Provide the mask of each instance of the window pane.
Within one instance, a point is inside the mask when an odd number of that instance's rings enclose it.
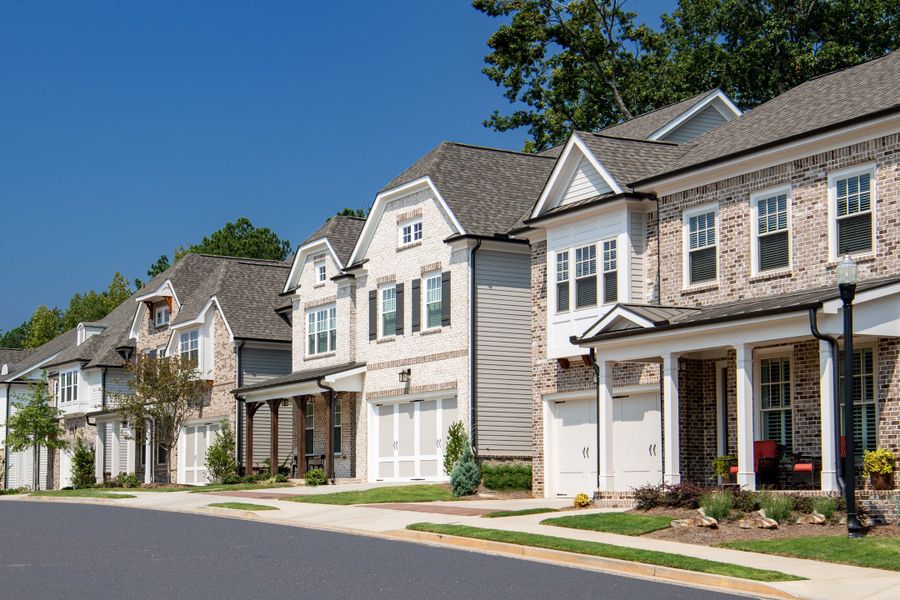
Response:
[[[689,248],[693,250],[711,246],[716,243],[715,220],[715,212],[711,211],[700,215],[696,215],[689,217]]]
[[[569,256],[567,251],[566,253],[557,254],[557,261],[556,265],[557,271],[557,282],[561,282],[568,281],[569,277]]]
[[[716,253],[715,246],[698,250],[690,253],[690,283],[693,284],[702,282],[715,280],[717,276]]]
[[[576,249],[575,253],[576,267],[576,277],[583,277],[592,275],[596,273],[596,246],[592,245]]]
[[[612,303],[617,301],[617,272],[615,271],[604,273],[604,303]]]
[[[441,275],[429,277],[426,281],[426,327],[430,328],[442,326],[442,284]]]
[[[870,212],[848,217],[838,220],[838,253],[843,254],[870,251],[872,248],[872,217]]]
[[[570,287],[568,282],[557,283],[557,312],[569,311],[569,301]]]
[[[596,305],[597,301],[597,276],[592,276],[576,280],[576,308]]]
[[[789,240],[787,231],[779,231],[779,232],[758,238],[759,271],[763,271],[784,268],[789,265]]]

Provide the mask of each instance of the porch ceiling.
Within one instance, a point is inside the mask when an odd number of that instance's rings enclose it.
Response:
[[[288,398],[296,396],[321,394],[327,391],[319,385],[320,381],[336,391],[361,391],[365,375],[365,363],[353,363],[319,369],[299,371],[285,376],[273,378],[261,383],[237,389],[234,393],[238,397],[248,402],[262,402],[268,400]]]

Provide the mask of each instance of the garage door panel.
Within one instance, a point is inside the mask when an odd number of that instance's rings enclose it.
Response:
[[[437,422],[438,416],[437,401],[432,400],[419,403],[419,454],[425,456],[431,456],[437,454],[438,425]]]
[[[401,456],[411,456],[416,453],[415,442],[415,404],[411,403],[397,405],[397,416],[398,422],[397,426],[398,454]]]

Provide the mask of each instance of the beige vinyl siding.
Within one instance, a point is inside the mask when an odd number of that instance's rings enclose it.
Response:
[[[717,109],[710,105],[705,108],[674,130],[665,135],[662,140],[680,144],[685,143],[713,129],[727,121]]]
[[[253,435],[253,461],[255,465],[261,466],[265,460],[270,457],[270,425],[271,419],[268,405],[264,403],[254,416]],[[294,443],[293,428],[293,405],[289,402],[280,407],[278,413],[279,435],[279,465],[287,459],[287,465],[290,466]]]
[[[246,386],[261,383],[270,378],[291,373],[291,351],[289,346],[285,345],[285,349],[244,347],[241,351],[242,384]]]
[[[612,190],[600,174],[590,163],[586,158],[582,158],[579,163],[571,179],[561,202],[563,205],[567,204],[599,195],[611,192]]]
[[[530,261],[528,254],[496,251],[481,251],[476,255],[477,321],[476,423],[478,452],[482,456],[531,456],[531,342]]]
[[[128,441],[125,437],[125,433],[120,425],[118,426],[119,432],[118,455],[118,473],[126,473],[128,470],[127,449],[128,445]]]
[[[102,423],[103,431],[104,461],[104,473],[112,473],[113,445],[113,430],[114,424],[111,422]]]
[[[643,212],[636,210],[631,210],[629,216],[629,234],[631,242],[631,263],[630,276],[631,298],[631,302],[644,302],[644,255],[646,244],[645,216]]]

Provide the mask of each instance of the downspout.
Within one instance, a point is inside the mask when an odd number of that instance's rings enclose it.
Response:
[[[236,450],[237,456],[237,464],[239,472],[243,471],[244,419],[244,403],[242,399],[235,394],[236,410],[236,426],[237,446]],[[241,389],[243,385],[242,358],[242,349],[246,341],[242,340],[235,345],[236,363],[236,367],[237,371],[236,376],[237,388]]]
[[[832,354],[833,404],[835,418],[839,420],[840,411],[839,400],[838,342],[835,337],[821,333],[817,326],[817,308],[809,308],[809,315],[810,329],[813,336],[820,341],[827,341],[830,345]],[[842,495],[844,491],[844,484],[843,471],[841,467],[841,443],[840,445],[841,430],[840,423],[835,423],[835,468],[838,485]]]
[[[600,399],[599,380],[599,366],[596,361],[596,356],[595,349],[593,346],[589,348],[589,357],[595,376],[595,407],[598,412],[595,435],[596,461],[596,469],[597,473],[596,486],[595,490],[600,491],[601,456],[600,451],[601,444],[600,435],[599,403]]]
[[[325,377],[321,377],[316,380],[316,385],[320,388],[328,392],[329,396],[328,400],[329,422],[330,426],[326,432],[326,448],[326,459],[329,472],[326,475],[331,479],[331,483],[335,484],[334,463],[334,450],[333,445],[334,423],[334,400],[335,390],[322,382]]]
[[[470,333],[471,347],[470,370],[470,433],[472,450],[476,457],[478,456],[477,402],[477,291],[476,268],[476,254],[482,244],[482,239],[477,239],[472,249],[470,257],[471,267],[470,313]]]
[[[107,374],[107,367],[102,367],[101,378],[101,407],[104,411],[107,406],[107,388],[106,384]]]

